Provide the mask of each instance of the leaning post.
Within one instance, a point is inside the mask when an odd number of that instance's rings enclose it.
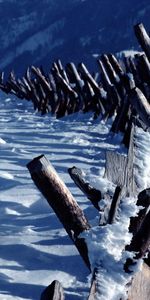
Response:
[[[90,270],[90,265],[87,248],[84,238],[79,236],[82,232],[90,229],[90,226],[83,212],[73,197],[71,193],[63,182],[60,178],[55,170],[49,161],[44,155],[40,155],[27,164],[27,167],[31,175],[31,177],[37,187],[41,192],[47,200],[49,204],[55,212],[60,221],[63,225],[66,231],[78,250],[81,256],[85,262]]]

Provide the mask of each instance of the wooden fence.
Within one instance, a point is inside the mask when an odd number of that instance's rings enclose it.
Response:
[[[125,57],[120,61],[112,54],[102,55],[98,60],[98,64],[101,72],[96,76],[91,75],[84,64],[80,63],[77,68],[73,63],[67,64],[65,70],[59,60],[53,64],[51,71],[48,75],[45,75],[43,70],[39,68],[31,67],[23,78],[18,83],[12,74],[5,86],[6,90],[10,87],[9,92],[12,91],[12,86],[20,86],[18,91],[16,87],[15,93],[32,100],[35,108],[43,113],[50,112],[59,118],[65,115],[79,111],[93,111],[95,118],[100,115],[105,119],[114,116],[114,120],[112,126],[111,131],[115,133],[122,132],[124,144],[128,147],[128,153],[127,157],[111,151],[106,151],[106,163],[105,176],[117,186],[112,201],[108,196],[108,201],[107,212],[104,211],[105,218],[100,226],[116,222],[120,201],[123,196],[133,196],[137,198],[137,205],[142,207],[136,217],[131,216],[129,230],[133,235],[130,245],[126,245],[125,249],[131,252],[135,252],[134,259],[128,258],[124,265],[124,272],[129,273],[133,265],[149,251],[150,243],[150,213],[149,209],[150,203],[150,188],[139,192],[135,180],[134,172],[136,167],[134,158],[136,150],[134,141],[135,139],[135,127],[140,126],[144,132],[150,129],[150,39],[143,25],[138,23],[134,28],[139,42],[144,52],[138,53],[133,56]],[[73,197],[59,177],[47,159],[43,155],[31,161],[27,166],[34,182],[46,198],[60,220],[74,244],[77,248],[87,267],[91,270],[90,262],[88,256],[88,246],[83,238],[78,237],[80,233],[91,229],[88,221]],[[150,274],[150,255],[143,264],[143,269],[134,276],[127,291],[127,296],[128,300],[135,300],[139,299],[144,300],[150,299],[150,290],[149,286]],[[76,167],[68,168],[69,174],[76,184],[92,203],[97,210],[104,210],[101,207],[102,192],[92,187],[82,176],[82,171]],[[62,286],[58,281],[54,280],[43,292],[41,296],[41,300],[48,300],[52,299],[61,300],[65,298]],[[92,300],[97,299],[97,274],[98,270],[94,268],[88,300]],[[30,76],[34,73],[34,77]]]
[[[64,69],[60,60],[53,63],[49,73],[46,75],[42,67],[39,68],[34,66],[29,67],[23,77],[18,79],[12,70],[6,81],[3,71],[0,75],[0,89],[7,93],[11,93],[22,99],[33,101],[34,109],[44,114],[49,112],[59,118],[72,113],[80,111],[84,112],[93,111],[95,119],[100,115],[105,119],[114,115],[116,116],[111,130],[116,133],[119,131],[125,133],[124,140],[125,145],[128,146],[132,121],[133,117],[138,117],[137,123],[145,129],[150,126],[150,39],[143,25],[138,23],[134,28],[138,41],[143,51],[132,56],[125,56],[119,60],[112,54],[102,54],[97,61],[99,70],[95,75],[91,74],[83,63],[79,63],[77,67],[73,62],[67,64]]]
[[[64,69],[60,60],[54,62],[49,73],[46,75],[43,69],[32,66],[28,68],[25,75],[18,80],[13,72],[10,73],[9,78],[5,81],[3,71],[0,77],[0,89],[7,93],[11,93],[22,99],[32,101],[35,109],[44,114],[49,112],[59,118],[80,111],[85,112],[92,111],[96,119],[100,114],[103,119],[114,117],[111,131],[115,133],[122,132],[124,144],[128,147],[128,153],[127,157],[111,152],[106,152],[106,169],[105,176],[110,180],[116,184],[116,189],[112,200],[109,204],[109,210],[106,216],[105,223],[99,225],[111,224],[116,221],[120,200],[122,196],[132,196],[137,197],[137,205],[143,207],[139,212],[138,216],[131,218],[129,231],[133,233],[131,244],[126,246],[126,250],[136,252],[134,259],[127,259],[124,268],[124,272],[130,272],[130,266],[143,257],[148,250],[150,245],[150,213],[149,209],[150,201],[150,190],[147,189],[139,193],[134,178],[134,155],[135,151],[134,146],[134,142],[135,126],[140,126],[145,131],[149,130],[150,126],[150,38],[142,24],[137,24],[134,28],[137,39],[143,51],[132,56],[125,56],[119,59],[112,54],[104,54],[100,56],[97,62],[99,67],[99,72],[93,75],[88,70],[84,63],[80,63],[77,67],[74,63],[68,63]],[[80,233],[86,230],[90,230],[90,225],[84,214],[69,191],[47,159],[42,155],[28,163],[27,167],[35,184],[40,190],[54,210],[83,259],[90,271],[90,265],[87,246],[84,239],[79,237]],[[149,283],[146,279],[147,273],[150,280],[150,271],[148,265],[150,265],[150,259],[148,258],[143,266],[141,273],[137,274],[128,292],[128,299],[133,300],[137,299],[146,300],[150,299]],[[71,167],[68,171],[75,183],[85,194],[93,204],[95,208],[99,210],[103,196],[101,192],[93,188],[82,176],[82,171],[75,167]],[[61,285],[58,281],[54,281],[41,295],[41,300],[48,300],[53,299],[60,300],[64,300],[64,293]],[[94,270],[88,300],[94,300],[96,292],[96,274],[97,270]],[[135,288],[138,282],[139,291]],[[141,278],[145,278],[143,283]]]

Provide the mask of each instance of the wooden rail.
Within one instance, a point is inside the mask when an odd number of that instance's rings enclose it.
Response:
[[[33,66],[29,67],[23,77],[18,79],[12,71],[6,80],[3,72],[1,72],[0,81],[0,89],[6,93],[11,93],[22,99],[25,99],[33,102],[34,109],[37,110],[43,114],[48,113],[54,114],[58,118],[80,111],[87,112],[92,111],[96,119],[99,115],[107,119],[115,114],[116,116],[111,130],[115,133],[120,131],[125,134],[124,143],[128,147],[129,134],[132,123],[132,115],[137,116],[138,120],[138,125],[146,129],[150,123],[150,83],[150,39],[143,24],[137,24],[134,28],[135,34],[140,45],[145,53],[138,53],[131,57],[125,57],[120,61],[112,54],[103,54],[98,58],[99,72],[96,77],[91,74],[83,62],[76,66],[71,62],[64,67],[60,59],[53,63],[49,73],[47,75],[43,69]]]

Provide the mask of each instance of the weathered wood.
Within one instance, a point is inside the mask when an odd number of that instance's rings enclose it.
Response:
[[[40,300],[63,300],[65,299],[64,292],[63,288],[60,282],[56,280],[55,280],[42,292]]]
[[[55,74],[56,77],[58,82],[60,83],[62,89],[66,92],[70,94],[76,98],[78,97],[78,95],[66,81],[60,74],[61,73],[59,73]]]
[[[108,56],[105,54],[104,53],[101,57],[102,63],[103,61],[104,66],[107,71],[107,73],[112,84],[118,84],[120,82],[120,78],[119,77],[116,73],[116,72],[111,63]]]
[[[105,174],[104,176],[110,181],[112,182],[118,186],[122,187],[124,186],[126,169],[127,165],[127,157],[116,152],[112,151],[106,151],[106,159]]]
[[[131,125],[131,130],[129,134],[130,134],[130,139],[128,152],[127,159],[127,163],[125,175],[125,182],[124,187],[126,196],[132,197],[134,195],[135,197],[136,193],[136,189],[134,177],[134,146],[134,142],[135,126],[133,121]]]
[[[125,116],[125,122],[126,122],[124,130],[124,135],[122,141],[122,142],[126,147],[127,148],[129,149],[131,134],[132,124],[134,119],[134,122],[136,122],[135,112],[136,111],[132,110],[130,103],[129,102],[129,106],[127,114]],[[134,115],[133,113],[134,111]]]
[[[60,59],[58,59],[56,63],[58,67],[60,74],[65,80],[67,83],[68,84],[70,84],[67,74],[64,68],[63,67],[62,63]]]
[[[112,84],[108,75],[105,67],[103,63],[99,58],[97,61],[101,71],[101,75],[103,84],[105,89],[106,90],[110,88],[111,85],[112,87]]]
[[[108,94],[108,98],[112,99],[111,100],[112,105],[111,110],[113,115],[115,110],[118,111],[118,109],[121,105],[122,101],[120,96],[115,85],[113,85],[107,90]]]
[[[108,220],[108,224],[110,224],[114,223],[117,215],[117,211],[119,207],[119,205],[121,198],[121,192],[122,190],[118,185],[115,190],[115,193],[114,193],[110,208],[109,213]]]
[[[82,63],[81,62],[78,66],[80,72],[81,72],[83,79],[87,79],[95,92],[98,93],[100,92],[100,88],[98,84],[94,79],[90,73],[87,69],[85,65]]]
[[[122,104],[118,109],[117,113],[112,125],[111,130],[112,132],[117,133],[120,131],[121,132],[125,132],[125,129],[128,118],[129,102],[128,98],[129,97],[125,98],[123,103]]]
[[[95,300],[96,298],[96,275],[97,269],[95,268],[93,272],[92,280],[91,281],[91,285],[89,293],[88,298],[87,300]]]
[[[84,231],[90,229],[90,226],[83,212],[78,205],[72,195],[58,175],[48,160],[44,155],[35,158],[26,165],[31,175],[31,177],[38,188],[47,200],[50,205],[53,209],[66,230],[70,238],[71,238],[85,262],[89,269],[90,265],[88,257],[87,248],[85,242],[83,238],[77,237]]]
[[[146,98],[140,89],[136,87],[137,88],[132,89],[129,96],[130,97],[130,101],[133,108],[133,110],[134,108],[141,119],[147,126],[148,127],[150,127],[150,105],[147,100]]]
[[[150,60],[150,38],[143,24],[141,23],[139,23],[134,26],[134,31],[139,43],[141,46],[143,50],[146,54],[148,58],[149,62]]]
[[[138,194],[138,199],[136,205],[141,207],[137,215],[138,216],[132,217],[130,219],[130,224],[129,231],[133,233],[134,234],[139,230],[142,223],[145,217],[150,205],[150,188],[149,188],[142,191]]]
[[[129,95],[128,94],[130,91],[131,90],[134,88],[135,88],[135,83],[134,78],[132,73],[128,73],[124,74],[124,75],[121,80],[121,83],[124,88],[124,95],[125,97]]]
[[[135,56],[137,63],[137,67],[139,70],[140,77],[143,82],[147,82],[150,83],[150,63],[148,59],[144,53],[139,55],[138,54]]]
[[[91,186],[89,182],[88,182],[84,179],[82,170],[74,166],[74,167],[68,169],[69,174],[71,178],[72,178],[75,183],[87,197],[92,203],[97,210],[99,210],[99,206],[98,203],[101,199],[101,192],[95,188]]]
[[[124,71],[116,57],[112,54],[108,54],[108,55],[110,62],[115,70],[119,77],[122,78],[123,75],[124,77]]]
[[[47,91],[47,92],[51,93],[52,89],[50,85],[47,81],[43,74],[42,74],[40,69],[33,66],[31,66],[31,69],[33,73],[38,77],[36,78],[39,78],[42,84],[45,88]]]
[[[135,62],[135,58],[134,58],[130,56],[128,57],[130,58],[128,58],[130,66],[131,72],[133,75],[136,87],[137,85],[138,87],[141,83],[141,76],[139,74],[138,69]]]
[[[128,293],[128,300],[146,300],[150,299],[150,268],[144,263],[141,270],[137,273],[135,275],[132,280],[131,285],[129,288]]]
[[[68,72],[70,72],[68,73],[72,75],[70,75],[71,77],[73,82],[76,83],[79,90],[79,92],[81,92],[83,88],[84,84],[84,82],[81,78],[79,73],[74,63],[70,62],[72,63],[68,63],[66,67]]]
[[[31,89],[31,93],[30,98],[32,100],[34,107],[35,111],[38,107],[39,110],[39,104],[40,100],[38,95],[36,87],[35,80],[34,81],[31,77],[31,72],[30,68],[27,68],[25,75],[25,77]]]
[[[134,234],[130,244],[126,246],[126,250],[130,251],[131,252],[135,252],[135,256],[134,259],[136,260],[143,257],[145,255],[149,248],[150,244],[150,226],[149,228],[150,220],[150,212],[149,210],[145,217],[138,231]],[[129,269],[130,267],[130,265],[134,264],[134,260],[133,262],[130,258],[127,262],[128,266]]]

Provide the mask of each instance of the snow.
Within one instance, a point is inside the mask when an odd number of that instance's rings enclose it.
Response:
[[[96,268],[97,270],[96,277],[97,289],[96,300],[98,300],[101,294],[100,300],[112,300],[127,299],[126,289],[126,285],[131,281],[131,275],[123,272],[123,268],[126,261],[127,257],[132,257],[132,254],[124,250],[126,245],[130,244],[132,236],[128,231],[130,221],[130,217],[136,215],[137,211],[136,206],[136,199],[126,198],[121,201],[120,210],[117,223],[112,224],[98,227],[98,226],[93,227],[91,231],[85,235],[88,246],[91,265],[93,270]]]
[[[136,168],[136,172],[135,177],[137,186],[139,190],[140,191],[145,188],[150,187],[150,163],[149,152],[150,138],[150,134],[149,132],[145,132],[143,136],[143,134],[142,129],[137,127],[136,130],[135,141],[136,153],[135,162]]]
[[[32,105],[26,101],[15,99],[14,97],[8,98],[1,92],[0,111],[0,149],[1,153],[0,176],[0,211],[1,215],[0,238],[1,242],[0,253],[0,300],[35,300],[40,299],[41,292],[55,279],[61,282],[65,290],[66,300],[72,300],[87,299],[91,277],[88,270],[51,208],[34,185],[26,168],[26,164],[38,155],[45,154],[70,190],[92,225],[92,229],[84,234],[87,240],[92,268],[97,267],[100,275],[100,281],[97,274],[98,288],[102,300],[117,300],[116,296],[125,295],[125,286],[130,277],[123,272],[123,263],[129,254],[123,251],[124,247],[130,241],[131,236],[128,232],[129,216],[136,214],[135,205],[135,199],[128,198],[122,199],[119,213],[121,220],[110,226],[98,226],[100,216],[93,206],[71,180],[67,171],[69,167],[76,166],[82,169],[85,175],[92,185],[105,192],[109,189],[112,193],[116,187],[104,178],[105,164],[105,150],[113,150],[126,154],[126,150],[121,143],[122,136],[110,134],[111,120],[106,123],[100,119],[94,120],[91,113],[83,114],[78,113],[59,120],[49,115],[41,116],[33,110]],[[149,183],[148,179],[149,171],[147,148],[150,140],[148,132],[142,138],[142,144],[137,157],[137,165],[141,160],[140,171],[144,179],[143,184],[145,188]],[[140,128],[136,134],[141,137]]]

